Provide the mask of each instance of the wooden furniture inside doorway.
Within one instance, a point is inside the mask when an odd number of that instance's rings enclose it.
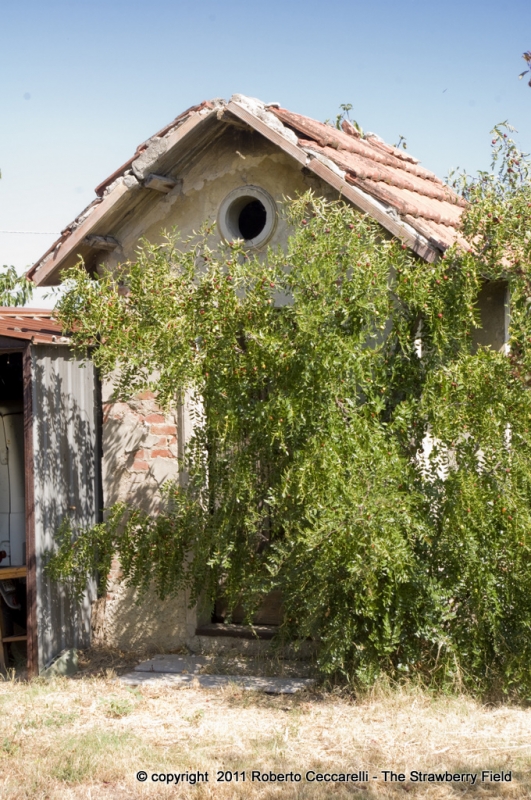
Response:
[[[5,672],[7,667],[7,644],[13,642],[27,641],[27,634],[22,635],[4,636],[3,615],[0,608],[0,671]],[[27,566],[20,566],[18,567],[10,567],[0,568],[0,580],[4,580],[21,578],[25,578],[27,574]],[[4,601],[0,598],[0,607]]]

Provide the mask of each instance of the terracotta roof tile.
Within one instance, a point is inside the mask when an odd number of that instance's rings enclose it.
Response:
[[[322,147],[315,143],[307,140],[300,140],[301,146],[322,153],[343,169],[358,178],[380,181],[400,189],[406,189],[436,199],[465,207],[465,201],[457,196],[444,184],[424,179],[399,167],[386,165],[343,150],[335,150],[330,147]]]
[[[280,109],[272,108],[271,111],[276,115],[287,125],[297,131],[308,135],[310,139],[323,146],[329,146],[335,149],[358,154],[374,162],[392,166],[438,184],[444,185],[442,181],[433,173],[418,164],[418,160],[405,153],[379,140],[375,135],[371,135],[364,139],[355,135],[346,133],[323,123]]]
[[[342,130],[281,108],[271,107],[271,111],[297,134],[300,146],[307,151],[319,153],[327,158],[345,172],[345,180],[393,209],[419,233],[437,243],[438,247],[444,249],[457,241],[466,244],[458,232],[461,214],[467,204],[435,175],[419,165],[417,160],[402,151],[383,142],[372,134],[363,138],[350,122],[344,121]],[[428,231],[432,232],[433,236],[425,236]]]
[[[412,218],[407,215],[403,216],[404,221],[413,226],[426,238],[436,243],[446,246],[456,243],[464,249],[469,249],[470,245],[462,236],[456,228],[438,223],[432,220],[428,221],[418,218]]]
[[[192,114],[202,110],[204,108],[211,108],[213,104],[209,101],[204,101],[201,103],[191,107],[179,115],[170,123],[165,126],[149,139],[137,146],[134,155],[94,189],[98,197],[102,196],[105,190],[114,180],[122,175],[139,155],[146,150],[149,145],[153,140],[162,138]]]

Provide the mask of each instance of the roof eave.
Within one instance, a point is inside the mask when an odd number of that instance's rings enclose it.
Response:
[[[74,256],[85,257],[91,249],[85,242],[86,238],[97,231],[111,212],[117,211],[121,203],[125,204],[132,193],[142,188],[141,179],[137,180],[134,175],[119,174],[115,181],[109,184],[109,179],[98,187],[106,185],[106,190],[102,197],[96,198],[86,211],[90,212],[70,231],[64,232],[61,236],[44,255],[26,274],[38,286],[58,285],[60,281],[60,272],[64,267],[66,261]],[[151,140],[154,146],[163,141],[165,146],[159,156],[164,156],[173,148],[179,144],[215,113],[216,107],[208,107],[204,103],[176,128],[162,138]],[[149,154],[149,147],[138,150],[135,158],[121,168],[132,166],[134,171],[135,162],[139,159],[146,161]],[[156,171],[158,157],[156,153],[152,161],[147,161],[150,171]],[[118,173],[113,173],[113,177]]]
[[[50,309],[44,309],[9,307],[0,307],[0,339],[8,339],[36,345],[71,345],[69,337],[63,335],[62,327],[55,319]]]

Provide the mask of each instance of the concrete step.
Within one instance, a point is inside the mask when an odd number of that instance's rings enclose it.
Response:
[[[189,655],[161,654],[139,664],[134,668],[134,672],[151,673],[199,674],[202,673],[209,664],[211,660],[205,657]]]
[[[269,656],[251,657],[237,655],[207,655],[199,656],[195,655],[159,654],[146,661],[142,662],[135,667],[135,672],[186,674],[213,674],[239,676],[250,676],[292,678],[310,678],[312,666],[309,661],[283,659]]]
[[[308,666],[299,662],[283,662],[279,660],[234,658],[167,654],[161,654],[137,665],[133,671],[116,679],[121,683],[132,686],[146,685],[151,686],[170,686],[175,688],[198,687],[206,689],[217,689],[235,685],[247,691],[255,691],[276,694],[291,694],[311,687],[315,682],[306,676],[308,672]],[[248,674],[253,669],[263,674]],[[225,674],[212,674],[215,669]],[[282,674],[266,674],[274,670]]]

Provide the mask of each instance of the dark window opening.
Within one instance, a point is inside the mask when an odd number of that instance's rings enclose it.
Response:
[[[498,351],[504,351],[507,338],[506,330],[508,306],[508,288],[506,282],[496,281],[485,281],[476,299],[476,306],[479,311],[481,325],[479,329],[474,329],[472,333],[472,343],[474,352],[481,346],[486,346]]]
[[[263,204],[258,200],[252,200],[244,206],[239,215],[238,221],[238,225],[241,236],[244,240],[251,240],[259,236],[262,232],[266,224],[267,213]]]
[[[22,407],[23,397],[22,362],[22,354],[17,352],[0,354],[0,404],[11,403],[19,403]]]

